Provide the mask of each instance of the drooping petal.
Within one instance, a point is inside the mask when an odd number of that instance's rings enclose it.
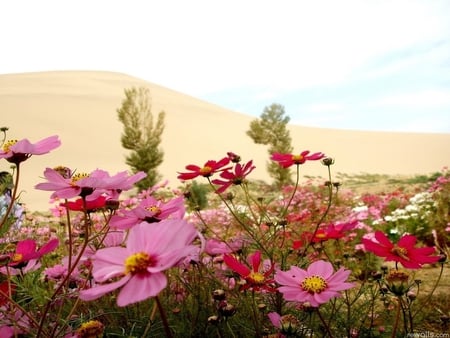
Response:
[[[155,273],[150,275],[146,274],[137,274],[131,277],[127,284],[122,288],[118,296],[117,301],[117,305],[122,307],[131,304],[145,300],[149,298],[157,296],[167,285],[167,280],[166,276],[162,273]]]
[[[88,301],[94,300],[99,298],[108,293],[121,287],[127,283],[130,278],[130,275],[128,275],[123,278],[115,282],[110,283],[106,284],[98,285],[92,288],[80,291],[80,295],[79,296],[81,300]]]
[[[272,324],[277,328],[281,328],[281,318],[280,314],[279,314],[275,312],[271,312],[267,314],[267,315]]]
[[[40,257],[54,250],[58,247],[59,243],[59,240],[56,238],[54,238],[50,240],[40,248],[37,252],[38,257]]]

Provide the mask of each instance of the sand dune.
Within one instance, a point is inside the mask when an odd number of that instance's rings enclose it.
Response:
[[[177,172],[182,171],[187,163],[203,164],[207,159],[219,159],[229,150],[241,155],[244,161],[252,159],[257,167],[252,175],[254,179],[269,180],[265,168],[268,157],[267,148],[253,143],[245,133],[253,117],[226,109],[140,79],[117,73],[105,72],[63,71],[0,75],[0,107],[1,115],[0,126],[9,127],[8,138],[27,138],[34,142],[51,135],[59,134],[63,145],[48,155],[32,157],[22,165],[21,187],[23,191],[21,198],[31,210],[47,210],[49,193],[34,190],[33,186],[42,180],[42,174],[45,168],[63,164],[81,171],[90,171],[98,167],[113,173],[128,169],[125,163],[126,150],[121,147],[120,140],[122,125],[117,118],[117,111],[124,97],[124,89],[134,86],[146,86],[150,89],[152,100],[152,110],[155,115],[163,109],[166,113],[166,126],[163,136],[162,146],[165,152],[164,162],[159,170],[174,188],[178,185]],[[438,134],[371,132],[313,128],[291,125],[290,129],[296,153],[306,149],[323,152],[336,159],[335,172],[349,173],[374,173],[407,175],[424,174],[439,171],[450,162],[450,134]],[[320,163],[311,163],[302,168],[304,175],[326,175],[325,169]],[[0,160],[0,170],[9,169],[9,163]]]

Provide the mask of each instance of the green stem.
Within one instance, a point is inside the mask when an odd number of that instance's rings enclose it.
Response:
[[[401,299],[397,298],[397,310],[394,324],[391,336],[391,338],[395,338],[396,336],[398,326],[400,318],[400,313],[401,307],[400,300]]]
[[[324,326],[325,329],[327,333],[330,338],[333,338],[333,336],[329,327],[319,310],[319,308],[317,308],[317,313],[319,318]]]
[[[169,338],[173,338],[173,336],[170,328],[169,325],[166,314],[163,308],[158,296],[155,297],[155,298],[160,314],[163,324],[165,332],[166,337]]]
[[[306,254],[307,250],[312,243],[312,241],[314,238],[320,226],[329,212],[331,208],[333,195],[333,189],[331,184],[330,183],[328,186],[328,196],[327,207],[325,211],[322,215],[317,224],[311,237],[311,239],[306,245],[300,256],[300,257],[304,257],[305,253]],[[331,183],[331,171],[329,166],[328,165],[328,170],[329,182]]]
[[[85,211],[84,216],[85,235],[83,244],[73,264],[67,272],[66,276],[53,293],[46,305],[45,309],[42,313],[42,316],[36,338],[38,338],[41,336],[46,317],[55,298],[66,284],[70,278],[77,265],[81,259],[88,245],[89,241],[89,230],[90,220],[88,215]],[[57,331],[57,326],[54,327],[53,333]],[[84,196],[83,198],[83,203],[86,203]]]
[[[293,191],[288,202],[285,207],[280,214],[280,218],[284,218],[287,212],[289,207],[291,204],[296,192],[298,188],[299,182],[299,170],[300,166],[298,163],[296,166],[296,180]]]
[[[437,288],[439,284],[443,274],[444,267],[444,263],[441,263],[441,267],[440,272],[435,284],[434,285],[432,290],[428,293],[427,297],[423,303],[424,304],[430,303],[429,302],[433,294]],[[421,308],[419,308],[412,316],[413,319],[421,310]]]

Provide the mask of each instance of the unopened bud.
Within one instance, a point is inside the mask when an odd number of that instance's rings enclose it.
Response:
[[[324,157],[326,158],[323,158],[321,162],[322,162],[322,164],[326,166],[330,166],[334,164],[335,160],[334,159],[329,157]]]
[[[217,289],[212,292],[213,299],[219,301],[224,300],[226,297],[225,291],[222,289]]]

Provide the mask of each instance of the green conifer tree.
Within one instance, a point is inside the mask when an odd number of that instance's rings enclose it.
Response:
[[[158,115],[155,123],[151,108],[150,92],[148,88],[144,87],[133,87],[129,89],[125,89],[125,98],[122,102],[121,108],[117,110],[119,119],[122,123],[124,127],[121,137],[121,142],[123,147],[131,152],[126,156],[126,164],[130,166],[133,173],[140,171],[147,173],[147,177],[136,184],[139,191],[147,189],[160,181],[161,176],[156,169],[163,161],[164,153],[160,146],[164,129],[165,112],[161,111]]]
[[[292,153],[293,149],[292,144],[291,146],[292,140],[287,125],[290,120],[289,116],[285,116],[285,108],[281,105],[275,103],[264,108],[264,110],[259,119],[251,120],[250,128],[247,132],[247,135],[252,138],[255,143],[269,146],[268,151],[269,155],[271,155],[275,152],[284,153]],[[283,168],[277,163],[270,161],[267,165],[267,169],[270,176],[274,179],[274,183],[278,186],[281,186],[293,183],[290,169]]]

